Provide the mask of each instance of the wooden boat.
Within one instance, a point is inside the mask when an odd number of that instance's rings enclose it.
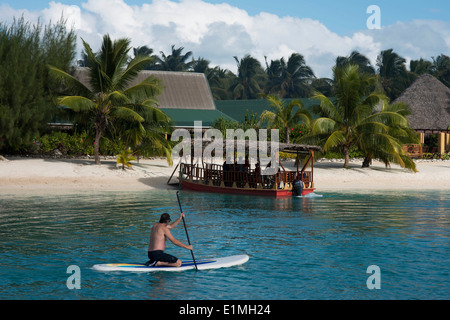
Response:
[[[322,150],[319,146],[314,146],[280,143],[279,150],[286,153],[293,153],[297,154],[297,167],[295,171],[286,171],[281,162],[277,173],[273,175],[261,175],[259,170],[249,168],[243,169],[238,165],[230,165],[228,170],[221,165],[202,162],[201,164],[179,163],[179,182],[182,189],[204,192],[262,196],[267,196],[280,198],[293,196],[293,184],[296,176],[300,177],[303,183],[302,196],[307,195],[315,190],[313,177],[314,157],[314,152]],[[305,153],[308,155],[304,159],[302,168],[299,168],[299,155]]]

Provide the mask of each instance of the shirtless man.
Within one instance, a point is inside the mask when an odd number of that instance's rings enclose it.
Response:
[[[169,214],[165,213],[161,215],[159,223],[155,223],[151,230],[150,240],[148,248],[148,256],[150,260],[145,265],[152,266],[167,266],[180,267],[183,262],[170,254],[164,253],[165,247],[165,242],[167,238],[174,244],[178,246],[189,250],[193,250],[193,245],[186,245],[182,243],[178,240],[174,238],[169,230],[177,226],[184,216],[184,213],[181,213],[179,218],[174,222],[170,224],[169,223],[171,220]]]

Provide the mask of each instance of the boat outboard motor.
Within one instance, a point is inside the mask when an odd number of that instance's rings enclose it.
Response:
[[[303,191],[303,181],[297,177],[294,181],[293,183],[293,187],[292,192],[293,190],[293,196],[301,196]]]

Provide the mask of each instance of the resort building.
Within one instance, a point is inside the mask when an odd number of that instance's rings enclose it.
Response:
[[[420,136],[420,143],[419,149],[414,150],[412,145],[408,151],[408,153],[415,155],[428,152],[433,153],[442,154],[450,151],[450,89],[432,75],[424,74],[417,78],[393,103],[402,102],[408,104],[413,113],[409,116],[410,125]],[[437,147],[434,142],[431,147],[427,146],[434,137],[435,140],[437,135]]]
[[[250,119],[252,115],[258,117],[266,110],[271,110],[270,102],[266,99],[253,99],[251,100],[219,100],[215,101],[216,108],[228,116],[234,119],[239,122],[245,121],[246,114]],[[315,104],[317,104],[317,100],[306,98],[300,98],[298,99],[284,99],[287,104],[294,100],[300,100],[302,103],[304,108],[311,111],[310,107]]]
[[[202,121],[203,129],[210,128],[214,121],[222,117],[232,119],[217,109],[207,80],[203,73],[161,71],[145,70],[140,72],[136,78],[130,83],[130,87],[142,81],[148,77],[153,76],[161,81],[163,88],[162,93],[157,97],[158,101],[158,107],[171,118],[174,124],[174,128],[183,128],[191,130],[194,126],[194,121]],[[89,83],[89,68],[76,68],[75,77],[85,84]]]

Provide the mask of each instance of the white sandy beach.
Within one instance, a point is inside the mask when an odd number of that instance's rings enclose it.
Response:
[[[146,159],[133,163],[133,169],[122,170],[114,160],[103,160],[100,166],[95,165],[93,160],[85,159],[52,159],[30,158],[9,158],[0,161],[0,193],[7,193],[58,193],[88,191],[126,191],[160,189],[172,189],[176,187],[166,184],[176,165],[170,167],[165,159],[150,160]],[[361,168],[361,161],[352,161],[349,169],[343,169],[343,162],[325,161],[320,160],[314,164],[314,180],[317,194],[321,191],[368,190],[450,190],[450,161],[424,161],[418,160],[416,164],[419,172],[415,173],[395,165],[387,168],[381,163],[374,161],[370,168]],[[294,169],[294,162],[284,162],[284,168],[289,169]],[[171,181],[177,183],[178,175],[176,171]]]

